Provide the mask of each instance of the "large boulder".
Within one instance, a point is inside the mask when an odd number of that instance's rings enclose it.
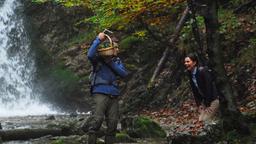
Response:
[[[164,138],[166,137],[166,133],[161,127],[158,123],[147,117],[141,116],[137,116],[139,117],[127,117],[122,119],[121,121],[122,131],[126,131],[127,132],[129,136],[136,138]]]

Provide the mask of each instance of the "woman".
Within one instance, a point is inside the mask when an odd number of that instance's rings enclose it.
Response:
[[[219,101],[218,97],[219,95],[215,84],[212,76],[207,67],[200,67],[198,63],[198,59],[196,55],[197,54],[191,53],[185,57],[184,64],[188,72],[189,80],[190,78],[190,83],[196,104],[197,104],[199,113],[200,113],[199,117],[199,121],[206,121],[212,119],[218,110],[219,106]]]

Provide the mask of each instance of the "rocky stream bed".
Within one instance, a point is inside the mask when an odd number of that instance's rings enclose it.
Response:
[[[252,109],[247,106],[241,106],[240,109],[244,115],[250,115],[250,119],[248,119],[248,125],[251,131],[251,134],[245,135],[241,135],[241,131],[230,131],[224,132],[222,123],[218,118],[208,123],[203,123],[198,121],[198,115],[196,111],[195,105],[191,99],[183,103],[179,108],[168,108],[155,110],[149,109],[133,115],[128,116],[126,115],[121,118],[118,126],[117,143],[122,144],[122,143],[147,144],[254,144],[256,141],[256,128],[254,114],[256,113],[254,109]],[[0,121],[2,130],[39,129],[60,128],[65,131],[63,135],[55,135],[57,136],[46,135],[22,141],[2,141],[3,144],[87,144],[87,135],[81,128],[90,115],[91,114],[81,114],[71,113],[73,114],[59,115],[24,116],[14,117],[0,117]],[[104,143],[104,137],[100,137],[97,144]],[[136,120],[140,122],[140,126],[136,125]],[[141,128],[143,127],[148,127],[145,129]],[[161,131],[165,131],[163,135]],[[105,127],[103,122],[103,128]]]
[[[70,115],[50,115],[32,116],[28,116],[6,117],[2,117],[0,118],[2,129],[3,130],[14,130],[37,129],[52,128],[60,125],[62,126],[66,124],[75,123],[74,129],[79,129],[78,127],[82,125],[82,123],[90,116],[87,114],[72,114]],[[86,134],[82,132],[78,132],[79,130],[73,134],[65,136],[56,136],[46,135],[39,138],[30,139],[26,140],[4,141],[1,143],[6,144],[83,144],[87,143],[87,134]],[[156,144],[163,144],[167,143],[167,139],[165,138],[132,138],[129,140],[120,140],[124,142],[118,142],[121,143],[127,143]],[[104,138],[99,138],[97,143],[104,143]],[[120,129],[120,123],[119,125],[119,131]]]

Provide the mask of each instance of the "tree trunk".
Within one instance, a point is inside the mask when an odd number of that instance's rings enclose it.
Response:
[[[186,9],[185,9],[181,18],[175,29],[173,36],[172,34],[172,39],[170,41],[170,45],[164,49],[166,50],[164,51],[162,56],[158,63],[158,64],[148,84],[148,88],[152,88],[152,87],[154,83],[155,79],[159,73],[163,66],[166,61],[167,58],[169,54],[170,47],[174,47],[173,46],[177,39],[181,30],[183,27],[185,23],[188,18],[189,14],[188,11],[189,13],[189,9],[187,6]]]
[[[243,131],[246,133],[249,131],[243,125],[242,115],[241,114],[236,105],[235,98],[236,94],[237,94],[230,84],[229,79],[226,74],[225,68],[224,67],[223,56],[223,52],[220,47],[220,42],[218,28],[219,28],[218,17],[218,12],[217,1],[212,0],[208,0],[206,4],[208,8],[207,11],[204,16],[206,28],[207,44],[207,48],[210,61],[209,62],[209,66],[215,70],[216,74],[216,82],[218,90],[220,90],[221,94],[223,94],[224,98],[223,102],[221,99],[221,112],[224,124],[224,125],[228,130],[233,129],[238,129]]]

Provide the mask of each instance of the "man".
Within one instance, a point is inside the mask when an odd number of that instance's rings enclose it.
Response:
[[[113,54],[109,56],[102,56],[98,55],[97,51],[100,44],[105,41],[106,37],[105,33],[99,33],[97,37],[93,42],[91,46],[88,51],[87,55],[93,67],[93,72],[91,76],[91,93],[96,104],[95,111],[92,118],[92,122],[90,124],[88,132],[89,136],[88,143],[91,144],[95,144],[97,139],[96,133],[98,132],[101,126],[104,119],[106,120],[107,128],[105,139],[105,144],[110,144],[114,143],[115,134],[116,132],[119,115],[118,100],[119,94],[120,96],[119,88],[116,81],[118,76],[123,77],[127,76],[127,72],[121,61],[117,56],[118,48],[114,48]]]
[[[211,120],[218,110],[219,106],[219,94],[217,90],[212,76],[207,67],[200,67],[198,63],[198,59],[196,55],[197,54],[192,53],[188,54],[185,58],[184,64],[188,72],[189,77],[190,81],[190,85],[191,85],[195,100],[196,104],[197,104],[199,113],[200,113],[199,117],[199,121],[206,121]]]

